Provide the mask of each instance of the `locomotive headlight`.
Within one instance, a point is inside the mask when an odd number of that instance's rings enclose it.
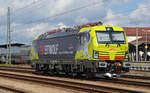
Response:
[[[99,52],[97,51],[93,51],[93,57],[96,59],[98,59],[99,55]]]
[[[125,54],[125,58],[128,59],[128,55],[129,56],[127,51]]]
[[[107,62],[99,62],[99,67],[101,67],[106,68],[107,66]]]

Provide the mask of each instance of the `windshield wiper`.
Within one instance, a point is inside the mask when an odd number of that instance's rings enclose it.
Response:
[[[120,46],[121,46],[120,43],[117,43],[117,47]]]
[[[105,47],[109,47],[109,43],[106,43]]]

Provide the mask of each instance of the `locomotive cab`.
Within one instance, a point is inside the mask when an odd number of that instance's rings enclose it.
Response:
[[[111,76],[116,76],[120,75],[121,72],[128,72],[130,67],[130,63],[128,61],[128,44],[125,33],[124,32],[122,28],[118,27],[105,26],[101,29],[95,27],[93,30],[93,33],[91,30],[91,40],[93,45],[92,48],[93,52],[93,56],[92,60],[95,60],[95,62],[98,62],[98,66],[97,70],[101,71],[99,72],[104,72],[104,76],[113,77]],[[108,73],[105,73],[106,72]]]
[[[90,69],[90,71],[97,72],[99,72],[95,74],[99,74],[99,73],[107,77],[119,76],[122,72],[128,72],[130,67],[130,62],[128,62],[128,44],[126,36],[123,29],[119,27],[109,26],[94,26],[96,27],[89,28],[85,28],[81,29],[79,33],[80,41],[80,48],[76,55],[76,59],[79,59],[86,62],[85,65],[88,64],[87,68],[89,66],[91,69],[93,66],[93,70]],[[92,62],[91,63],[91,65],[89,65],[90,63],[87,62]]]

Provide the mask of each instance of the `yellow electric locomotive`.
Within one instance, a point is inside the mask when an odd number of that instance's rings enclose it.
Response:
[[[55,73],[63,72],[67,74],[76,74],[81,75],[86,74],[87,77],[99,76],[112,77],[121,76],[119,75],[123,72],[128,72],[130,67],[130,63],[128,60],[128,44],[126,36],[124,31],[123,28],[115,26],[88,26],[90,27],[86,27],[78,28],[80,27],[71,28],[67,28],[62,30],[58,30],[53,32],[48,32],[39,36],[38,38],[33,41],[33,48],[31,52],[32,57],[34,66],[37,71],[42,71],[46,72]]]

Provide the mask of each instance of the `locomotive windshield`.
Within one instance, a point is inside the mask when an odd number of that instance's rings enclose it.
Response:
[[[118,31],[112,31],[108,32],[104,31],[96,31],[97,39],[98,43],[101,44],[107,44],[105,43],[112,44],[110,43],[119,44],[125,44],[125,39],[124,32]]]
[[[113,31],[115,32],[112,32],[112,39],[114,43],[125,44],[125,41],[124,32],[122,32],[116,31],[118,32]]]

